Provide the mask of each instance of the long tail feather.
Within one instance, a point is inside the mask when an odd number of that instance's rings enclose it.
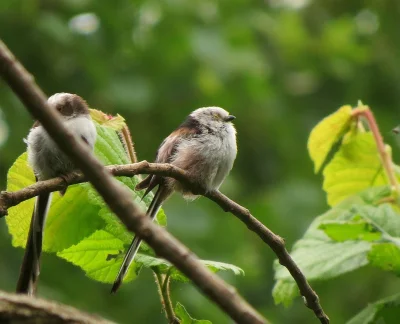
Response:
[[[40,272],[40,259],[42,250],[42,246],[44,227],[49,205],[51,201],[51,194],[49,193],[38,195],[32,216],[28,238],[24,256],[17,285],[16,292],[31,295],[35,295],[37,283]]]
[[[127,273],[129,269],[129,267],[133,261],[137,253],[142,242],[142,239],[136,235],[133,240],[127,252],[123,261],[116,279],[111,289],[111,293],[116,293],[116,292],[122,284],[123,280]],[[146,214],[149,215],[152,221],[154,220],[162,204],[169,195],[168,191],[164,186],[160,185],[148,209]]]

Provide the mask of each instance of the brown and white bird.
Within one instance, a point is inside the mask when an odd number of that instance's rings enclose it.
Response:
[[[190,114],[183,123],[164,140],[157,151],[156,163],[169,163],[185,170],[192,179],[208,192],[218,189],[232,168],[237,153],[236,132],[232,122],[235,118],[222,108],[216,107],[198,108]],[[146,189],[143,197],[147,195],[151,190],[158,186],[157,191],[147,211],[147,214],[153,221],[164,201],[175,191],[181,192],[185,198],[192,199],[196,197],[190,190],[174,179],[154,175],[150,175],[136,186],[137,190]],[[127,252],[111,291],[114,294],[120,286],[142,242],[141,237],[135,236]]]
[[[28,163],[33,169],[37,181],[40,181],[66,175],[76,169],[74,165],[70,160],[59,148],[40,123],[37,120],[32,127],[26,140],[28,157]],[[17,286],[17,293],[23,293],[31,295],[35,294],[36,286],[40,270],[40,260],[42,249],[43,234],[47,212],[51,199],[51,193],[41,194],[37,197],[31,221],[25,253]],[[79,96],[75,94],[63,93],[56,93],[48,99],[48,105],[59,112],[65,126],[93,150],[96,139],[96,128],[89,114],[89,109],[87,103]]]

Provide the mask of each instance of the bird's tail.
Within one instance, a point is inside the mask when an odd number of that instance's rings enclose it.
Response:
[[[133,261],[135,256],[137,253],[142,242],[142,239],[138,236],[136,234],[127,252],[123,261],[116,279],[111,289],[111,293],[115,293],[121,285],[123,280],[126,275],[130,265]],[[169,195],[169,190],[164,187],[165,186],[160,185],[147,211],[146,215],[150,216],[151,220],[154,220],[162,204]]]
[[[46,194],[41,194],[37,197],[34,210],[32,216],[27,243],[18,281],[17,285],[16,292],[30,295],[34,295],[36,292],[36,287],[40,271],[40,260],[42,249],[43,234],[45,222],[51,200],[51,193],[44,193]]]

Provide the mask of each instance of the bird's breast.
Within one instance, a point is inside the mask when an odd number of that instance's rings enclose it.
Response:
[[[221,134],[230,136],[222,136],[209,134],[192,139],[181,143],[172,163],[180,168],[184,169],[206,189],[210,191],[219,188],[219,187],[231,169],[236,156],[237,151],[235,134]]]
[[[56,177],[70,172],[75,169],[74,165],[66,155],[60,150],[58,146],[48,134],[41,125],[32,129],[29,134],[27,139],[28,149],[28,161],[39,180],[44,180]],[[70,131],[77,135],[78,139],[84,137],[91,149],[93,149],[96,138],[96,130],[94,124],[90,119],[83,117],[78,117],[73,119],[67,120],[64,123]]]

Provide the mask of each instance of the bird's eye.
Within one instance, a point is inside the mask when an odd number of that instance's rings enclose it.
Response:
[[[73,108],[70,104],[66,103],[66,104],[59,105],[55,108],[64,116],[71,116],[73,113]]]
[[[219,120],[220,118],[220,117],[217,113],[213,113],[212,115],[214,120]]]

